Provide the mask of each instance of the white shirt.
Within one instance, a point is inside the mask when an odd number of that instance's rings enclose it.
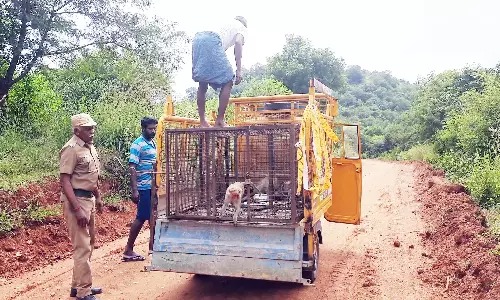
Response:
[[[236,41],[236,37],[239,32],[243,37],[243,45],[247,36],[247,28],[239,21],[233,18],[231,21],[219,27],[219,29],[213,30],[215,32],[219,35],[222,41],[222,45],[224,50],[226,50],[230,47],[235,45]]]

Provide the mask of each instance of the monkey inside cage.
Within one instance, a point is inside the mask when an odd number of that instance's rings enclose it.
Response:
[[[166,206],[167,218],[199,220],[232,220],[234,207],[230,205],[224,215],[220,215],[227,187],[236,182],[245,182],[244,194],[241,199],[241,209],[237,222],[260,223],[297,223],[303,218],[303,201],[301,195],[296,195],[297,185],[297,150],[295,146],[298,141],[300,125],[296,124],[285,125],[270,125],[239,127],[213,128],[165,129],[166,179]]]

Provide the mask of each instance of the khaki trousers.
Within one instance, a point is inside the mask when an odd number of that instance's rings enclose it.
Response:
[[[73,211],[71,205],[64,194],[60,195],[63,205],[64,217],[67,223],[70,238],[73,248],[73,258],[74,262],[72,282],[71,287],[77,289],[77,297],[81,298],[91,294],[92,281],[92,277],[90,261],[95,243],[95,197],[87,198],[77,197],[77,200],[80,204],[83,211],[89,220],[89,225],[86,227],[81,227],[77,224],[77,220]]]

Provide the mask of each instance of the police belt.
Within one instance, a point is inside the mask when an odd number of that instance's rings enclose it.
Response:
[[[73,189],[75,196],[80,197],[88,198],[92,198],[93,197],[93,193],[94,192],[81,189]]]

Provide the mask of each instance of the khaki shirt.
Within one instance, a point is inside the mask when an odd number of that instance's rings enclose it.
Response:
[[[97,152],[94,146],[89,144],[85,144],[85,142],[75,135],[62,147],[60,153],[60,173],[71,174],[71,184],[74,189],[81,189],[89,191],[93,191],[97,189],[98,179],[100,172],[100,164]]]

